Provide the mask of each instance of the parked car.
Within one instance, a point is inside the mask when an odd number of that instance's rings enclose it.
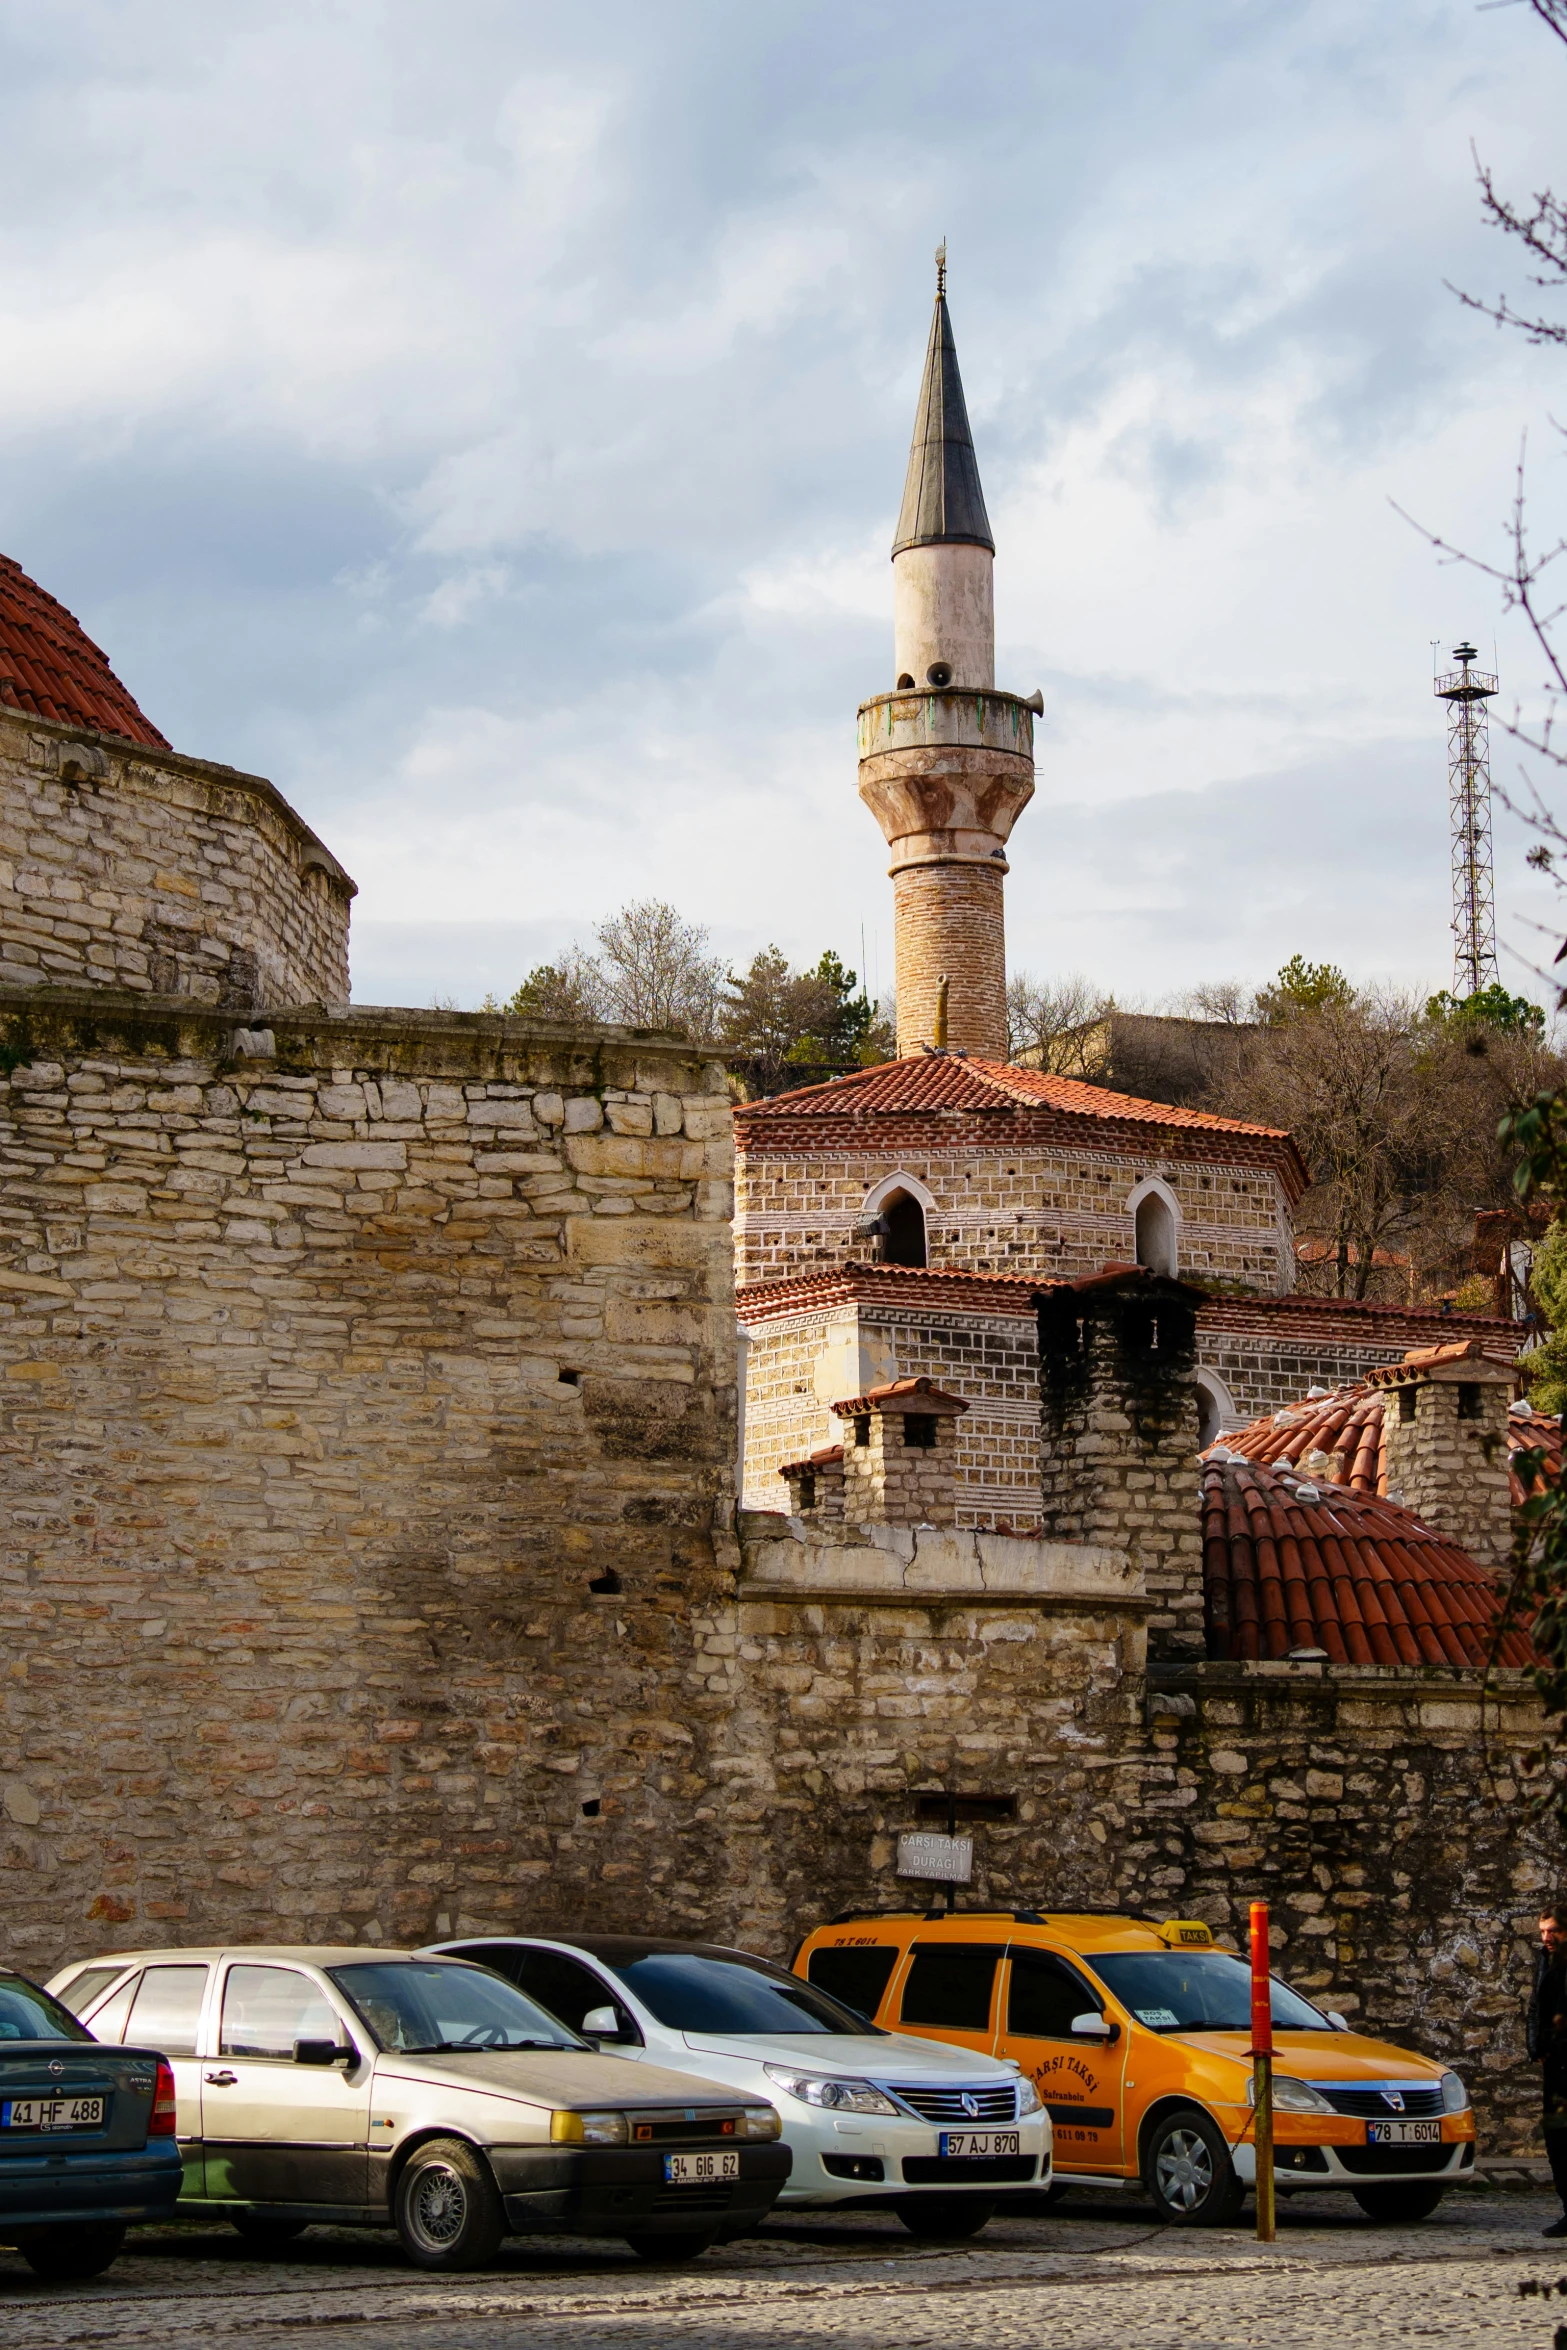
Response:
[[[102,2273],[117,2258],[129,2223],[166,2218],[180,2195],[183,2172],[175,2134],[175,2091],[171,2067],[157,2051],[137,2045],[110,2051],[99,2045],[67,2009],[24,1976],[0,1969],[0,2240],[19,2248],[37,2274],[52,2279],[83,2279]]]
[[[889,2205],[913,2234],[939,2238],[968,2237],[987,2224],[999,2194],[1037,2193],[1050,2182],[1051,2125],[1032,2083],[1013,2062],[888,2034],[839,1997],[805,1985],[788,1970],[744,1951],[694,1942],[593,1934],[491,1938],[443,1944],[441,1950],[490,1966],[584,2036],[647,2065],[674,2064],[738,2095],[769,2098],[778,2106],[793,2164],[780,2209]]]
[[[484,2265],[508,2233],[533,2231],[621,2237],[644,2258],[686,2259],[757,2224],[789,2174],[778,2115],[763,2096],[719,2092],[689,2071],[631,2064],[583,2039],[491,1971],[451,1959],[364,1948],[255,1947],[127,1953],[62,1970],[51,1986],[101,2041],[140,2033],[145,2015],[159,2016],[172,2055],[186,2180],[180,2209],[228,2217],[252,2242],[281,2244],[314,2222],[395,2227],[410,2259],[427,2270],[461,2270]]]
[[[794,1960],[797,1973],[824,1995],[852,2001],[892,2030],[1012,2058],[1032,2081],[1054,2120],[1057,2185],[1140,2178],[1168,2219],[1206,2225],[1234,2217],[1255,2177],[1251,2088],[1249,1967],[1217,1946],[1203,1923],[1094,1913],[1014,1912],[843,1916],[809,1935]],[[1359,2032],[1273,1980],[1275,2179],[1280,2191],[1348,2190],[1372,2220],[1400,2222],[1425,2218],[1475,2163],[1475,2122],[1461,2076],[1438,2062]]]

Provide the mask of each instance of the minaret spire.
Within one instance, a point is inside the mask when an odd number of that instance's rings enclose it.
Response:
[[[1007,1050],[1003,897],[1007,837],[1034,790],[1032,721],[1043,704],[994,689],[993,548],[946,300],[945,243],[938,249],[935,303],[893,556],[895,688],[861,706],[859,790],[889,842],[894,892],[899,1053],[951,1049],[1001,1061]]]
[[[994,552],[946,299],[946,246],[937,247],[937,291],[901,507],[893,548],[894,558],[914,546],[971,543]]]

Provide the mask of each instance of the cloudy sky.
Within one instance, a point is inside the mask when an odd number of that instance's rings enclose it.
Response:
[[[891,683],[889,551],[928,319],[934,243],[949,240],[953,316],[996,539],[999,683],[1045,694],[1037,798],[1013,839],[1011,960],[1153,1001],[1206,978],[1261,979],[1295,949],[1409,985],[1449,979],[1444,738],[1430,649],[1471,631],[1526,700],[1537,672],[1487,587],[1437,563],[1390,501],[1481,552],[1497,551],[1521,431],[1532,431],[1542,516],[1567,510],[1547,417],[1567,410],[1560,366],[1459,308],[1444,278],[1490,293],[1519,274],[1479,220],[1469,142],[1520,192],[1567,179],[1567,60],[1520,8],[1481,11],[1468,0],[887,0],[268,0],[0,0],[0,544],[74,610],[178,747],[270,775],[356,874],[354,993],[364,1001],[475,1004],[636,894],[670,897],[735,958],[772,939],[803,958],[830,944],[890,979],[890,895],[880,834],[855,797],[854,706]],[[1527,953],[1532,899],[1516,833],[1498,819],[1501,932]]]

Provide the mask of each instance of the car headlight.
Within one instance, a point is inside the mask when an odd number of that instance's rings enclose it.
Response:
[[[768,2078],[787,2094],[811,2106],[843,2112],[854,2112],[896,2117],[900,2110],[892,2101],[866,2080],[849,2077],[824,2077],[767,2063],[764,2069]]]
[[[626,2113],[615,2111],[556,2111],[551,2116],[551,2138],[554,2143],[584,2145],[616,2145],[629,2143],[629,2131]]]
[[[1329,2114],[1334,2111],[1330,2101],[1308,2083],[1288,2075],[1275,2075],[1272,2082],[1272,2102],[1275,2110],[1300,2113]],[[1255,2076],[1247,2082],[1247,2103],[1255,2104]]]
[[[1025,2075],[1020,2077],[1017,2083],[1017,2115],[1020,2119],[1039,2112],[1042,2107],[1042,2101],[1032,2080]]]
[[[1470,2099],[1466,2087],[1459,2075],[1451,2070],[1443,2070],[1440,2083],[1444,2111],[1448,2113],[1461,2113],[1470,2109]]]
[[[738,2119],[735,2133],[738,2137],[754,2140],[775,2140],[781,2135],[782,2127],[781,2118],[771,2105],[744,2109]]]

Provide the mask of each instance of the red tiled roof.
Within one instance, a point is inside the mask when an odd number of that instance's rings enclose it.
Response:
[[[1220,1439],[1217,1447],[1259,1462],[1296,1465],[1321,1474],[1360,1494],[1386,1494],[1384,1394],[1361,1381],[1260,1418]],[[1563,1439],[1560,1421],[1515,1403],[1507,1418],[1510,1457],[1525,1449],[1544,1448],[1548,1474],[1560,1475]],[[1522,1483],[1514,1472],[1511,1497],[1516,1508],[1525,1498]]]
[[[852,1075],[743,1106],[740,1113],[748,1121],[795,1116],[830,1117],[923,1109],[1002,1109],[1042,1105],[1087,1117],[1262,1137],[1286,1143],[1290,1138],[1284,1131],[1182,1107],[1149,1102],[1047,1072],[952,1054],[930,1053],[877,1065]]]
[[[1251,1461],[1208,1457],[1203,1466],[1204,1575],[1209,1655],[1232,1660],[1284,1658],[1295,1648],[1321,1648],[1332,1662],[1390,1666],[1482,1666],[1490,1657],[1500,1599],[1499,1581],[1466,1553],[1393,1503]],[[1509,1629],[1496,1654],[1501,1665],[1528,1666],[1536,1661],[1526,1632]]]
[[[165,738],[149,721],[114,674],[104,653],[88,638],[73,615],[28,577],[15,561],[0,554],[0,705],[94,732],[118,736],[151,747],[170,748]]]
[[[970,1408],[966,1400],[941,1389],[927,1376],[918,1374],[878,1386],[857,1396],[831,1403],[828,1408],[840,1418],[861,1414],[872,1406],[897,1409],[910,1405],[929,1406],[945,1412],[962,1413]]]
[[[750,1323],[839,1304],[870,1302],[976,1314],[1031,1315],[1044,1284],[1037,1277],[947,1272],[933,1269],[854,1263],[780,1280],[741,1285],[736,1292],[736,1308],[741,1321]]]
[[[844,1446],[840,1444],[817,1449],[802,1460],[781,1464],[777,1472],[781,1476],[787,1476],[790,1472],[829,1466],[841,1463],[844,1457]]]

